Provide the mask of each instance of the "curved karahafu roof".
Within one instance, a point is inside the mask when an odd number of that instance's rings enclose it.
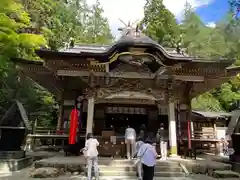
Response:
[[[96,58],[100,62],[106,62],[110,61],[112,57],[116,54],[120,54],[126,52],[130,52],[134,55],[148,54],[149,55],[154,56],[154,58],[162,60],[164,64],[168,65],[172,65],[181,62],[202,61],[206,61],[206,59],[195,57],[189,56],[185,54],[179,53],[175,50],[171,49],[172,50],[166,49],[156,42],[138,30],[138,29],[127,27],[123,34],[119,40],[110,45],[83,44],[78,44],[71,47],[66,47],[58,51],[54,51],[47,49],[41,49],[36,52],[43,59],[47,57],[54,56],[61,56],[62,58],[67,57],[77,57]],[[218,59],[217,62],[218,62],[224,59]],[[231,64],[235,61],[231,61],[230,64]]]
[[[177,52],[177,49],[167,49],[163,47],[159,44],[147,36],[140,32],[137,28],[133,28],[127,27],[119,40],[110,45],[83,44],[74,45],[74,42],[70,43],[71,47],[69,46],[58,51],[54,51],[47,49],[41,49],[36,52],[42,59],[47,60],[51,59],[58,60],[63,60],[67,61],[70,59],[74,59],[80,63],[89,63],[89,60],[99,65],[110,64],[109,69],[115,68],[117,64],[121,62],[141,67],[148,67],[151,71],[153,73],[160,71],[162,66],[168,67],[172,67],[176,65],[180,65],[185,68],[224,68],[228,67],[233,64],[235,60],[222,61],[223,59],[212,60],[207,60],[202,58],[189,56],[186,54]]]
[[[112,77],[122,77],[117,72],[121,68],[126,65],[130,68],[129,73],[137,71],[144,71],[140,77],[138,74],[133,76],[129,74],[123,78],[127,79],[132,77],[139,78],[145,78],[150,79],[162,76],[161,79],[164,76],[171,80],[176,78],[176,80],[198,82],[193,84],[191,95],[191,97],[194,97],[200,93],[205,92],[227,81],[231,76],[235,76],[239,71],[240,67],[231,67],[235,60],[225,60],[221,58],[215,60],[189,56],[174,49],[165,48],[142,33],[135,28],[129,27],[125,29],[123,34],[119,40],[110,45],[82,44],[75,44],[72,42],[66,47],[58,51],[54,51],[49,49],[41,49],[35,52],[44,60],[42,62],[36,61],[32,61],[21,59],[12,59],[16,64],[20,66],[22,72],[41,84],[55,94],[61,90],[62,76],[66,76],[65,79],[69,78],[74,82],[77,77],[77,83],[73,83],[68,87],[74,86],[74,90],[82,87],[88,85],[88,81],[86,79],[93,75],[101,77],[108,77],[112,74]],[[75,71],[75,75],[73,75],[73,71]],[[49,82],[45,80],[49,78]],[[80,81],[79,80],[79,76],[81,76]],[[79,87],[76,87],[78,83]]]

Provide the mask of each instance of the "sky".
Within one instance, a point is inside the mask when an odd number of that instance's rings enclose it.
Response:
[[[182,14],[186,1],[191,4],[191,6],[195,8],[196,13],[200,16],[204,23],[209,26],[214,27],[215,23],[221,20],[226,15],[228,8],[228,0],[163,0],[164,5],[174,14],[177,20],[181,20]],[[118,35],[118,28],[123,26],[119,19],[120,17],[123,21],[127,23],[129,21],[133,22],[137,20],[142,20],[144,13],[143,8],[146,0],[99,0],[104,10],[104,15],[108,18],[112,32],[114,36]],[[92,4],[95,0],[87,0],[88,4]]]

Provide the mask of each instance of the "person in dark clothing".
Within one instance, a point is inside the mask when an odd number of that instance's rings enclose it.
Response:
[[[146,134],[147,136],[146,132],[146,128],[145,124],[142,124],[140,127],[139,137],[141,137],[144,141],[146,138]]]
[[[153,145],[154,144],[156,143],[156,139],[154,133],[153,132],[149,132],[148,135],[147,139],[152,141]]]

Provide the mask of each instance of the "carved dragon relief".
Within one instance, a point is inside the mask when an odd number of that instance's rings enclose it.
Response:
[[[132,72],[139,73],[139,75],[148,73],[149,75],[152,74],[150,70],[147,66],[144,65],[140,66],[136,66],[131,64],[127,64],[121,63],[118,66],[111,71],[109,72],[116,73],[118,75],[124,75],[124,73],[128,72]]]
[[[135,99],[135,100],[139,99],[146,100],[163,101],[165,98],[165,93],[162,91],[154,91],[150,92],[144,91],[140,91],[134,90],[136,91],[130,91],[126,89],[124,90],[117,89],[101,88],[100,90],[99,88],[95,95],[95,102],[97,103],[104,100],[105,101],[114,99],[118,99],[122,97],[124,99]]]
[[[159,100],[163,100],[165,96],[164,93],[164,91],[160,89],[152,89],[148,86],[145,86],[143,82],[140,80],[132,80],[120,79],[117,84],[110,85],[104,88],[100,88],[96,89],[96,91],[95,95],[96,101],[99,101],[107,98],[114,95],[120,94],[124,94],[130,93],[129,96],[129,97],[133,96],[137,94],[141,94],[145,96],[146,99],[146,97],[153,98],[157,101]],[[132,96],[131,94],[132,92]]]

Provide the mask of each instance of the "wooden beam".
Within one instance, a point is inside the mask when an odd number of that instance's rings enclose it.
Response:
[[[142,73],[140,74],[136,72],[121,72],[123,73],[115,72],[108,72],[110,73],[102,72],[93,72],[95,76],[110,77],[118,78],[135,79],[153,79],[157,76],[153,73],[152,74],[146,73]],[[69,76],[73,77],[90,76],[92,72],[86,71],[66,70],[58,70],[57,73],[58,76]],[[173,77],[177,80],[187,81],[198,82],[202,82],[204,81],[204,77],[202,76],[189,76],[173,75]],[[167,75],[161,75],[156,78],[163,79],[167,79],[170,77]]]
[[[87,71],[83,71],[71,70],[58,70],[57,73],[58,76],[66,76],[77,77],[86,76],[90,76],[91,72]],[[103,75],[107,73],[102,72],[95,72],[95,74],[101,76],[105,76]]]
[[[204,82],[205,79],[204,76],[186,76],[180,75],[182,76],[178,75],[173,75],[173,77],[177,80],[185,81],[196,82]]]

